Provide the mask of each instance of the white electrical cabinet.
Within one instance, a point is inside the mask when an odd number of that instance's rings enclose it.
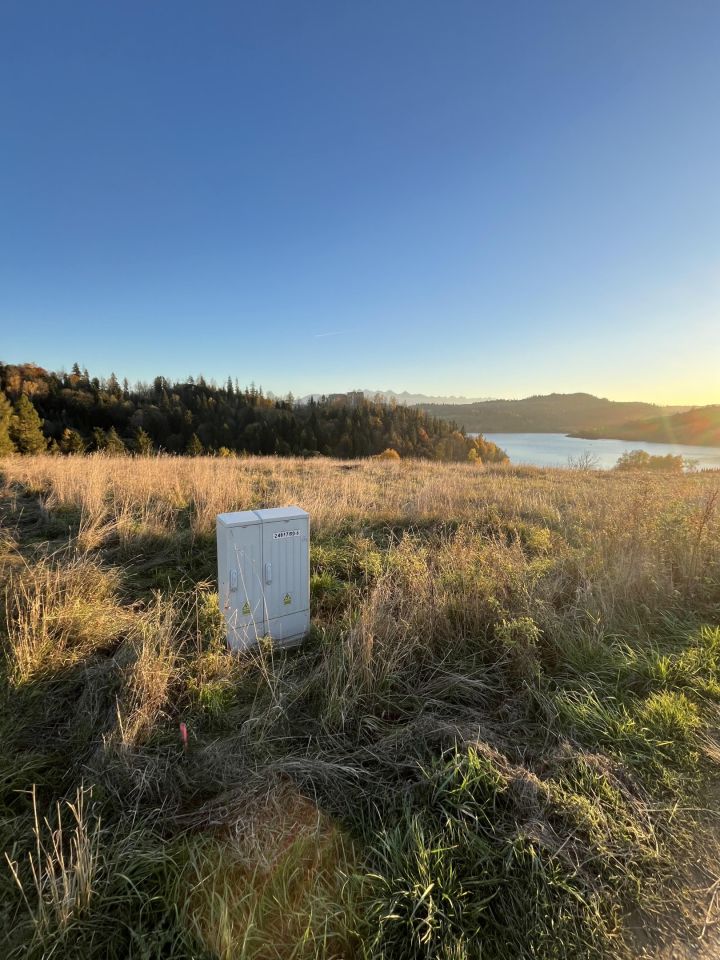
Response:
[[[280,644],[296,642],[308,632],[310,619],[309,588],[309,514],[296,507],[219,514],[217,518],[218,586],[220,606],[226,618],[228,643],[232,649],[243,650],[267,635]]]

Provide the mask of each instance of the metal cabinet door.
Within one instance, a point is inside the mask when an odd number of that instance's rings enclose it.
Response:
[[[228,596],[221,599],[228,625],[230,646],[236,649],[242,649],[253,644],[265,634],[265,625],[262,578],[262,524],[232,527],[228,539],[229,553],[228,561],[229,581]]]
[[[263,579],[267,621],[309,609],[309,555],[308,524],[306,518],[263,522]]]

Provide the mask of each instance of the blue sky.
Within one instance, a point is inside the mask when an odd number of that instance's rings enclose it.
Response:
[[[0,359],[69,368],[75,359],[99,375],[239,377],[278,392],[334,391],[358,387],[513,397],[543,392],[585,390],[614,398],[696,403],[720,402],[720,5],[715,0],[606,2],[275,2],[44,2],[5,0],[0,5]]]

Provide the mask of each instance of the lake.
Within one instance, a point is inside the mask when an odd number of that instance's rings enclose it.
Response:
[[[678,454],[697,463],[698,468],[720,468],[720,447],[698,446],[605,439],[595,440],[572,438],[563,434],[543,433],[487,433],[485,437],[504,449],[514,464],[525,464],[550,467],[567,467],[569,458],[578,458],[588,453],[595,458],[598,468],[607,469],[614,467],[619,457],[626,451],[641,449],[653,455]]]

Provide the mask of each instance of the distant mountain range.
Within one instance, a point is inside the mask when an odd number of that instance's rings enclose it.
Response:
[[[410,406],[422,406],[428,404],[441,404],[451,406],[485,402],[494,399],[489,397],[471,398],[460,396],[435,396],[403,391],[399,393],[391,390],[372,390],[366,389],[351,392],[354,394],[361,393],[370,400],[378,396],[387,402],[395,402]],[[324,395],[316,393],[301,398],[299,402],[306,403],[311,399],[318,400]]]
[[[594,435],[610,437],[618,437],[617,428],[632,422],[671,417],[676,414],[688,411],[689,407],[669,406],[665,407],[643,402],[617,402],[584,393],[562,394],[555,393],[542,396],[533,396],[517,400],[488,400],[463,404],[424,402],[418,404],[427,414],[455,421],[468,432],[479,433],[529,432],[558,433],[574,433],[586,436]]]

